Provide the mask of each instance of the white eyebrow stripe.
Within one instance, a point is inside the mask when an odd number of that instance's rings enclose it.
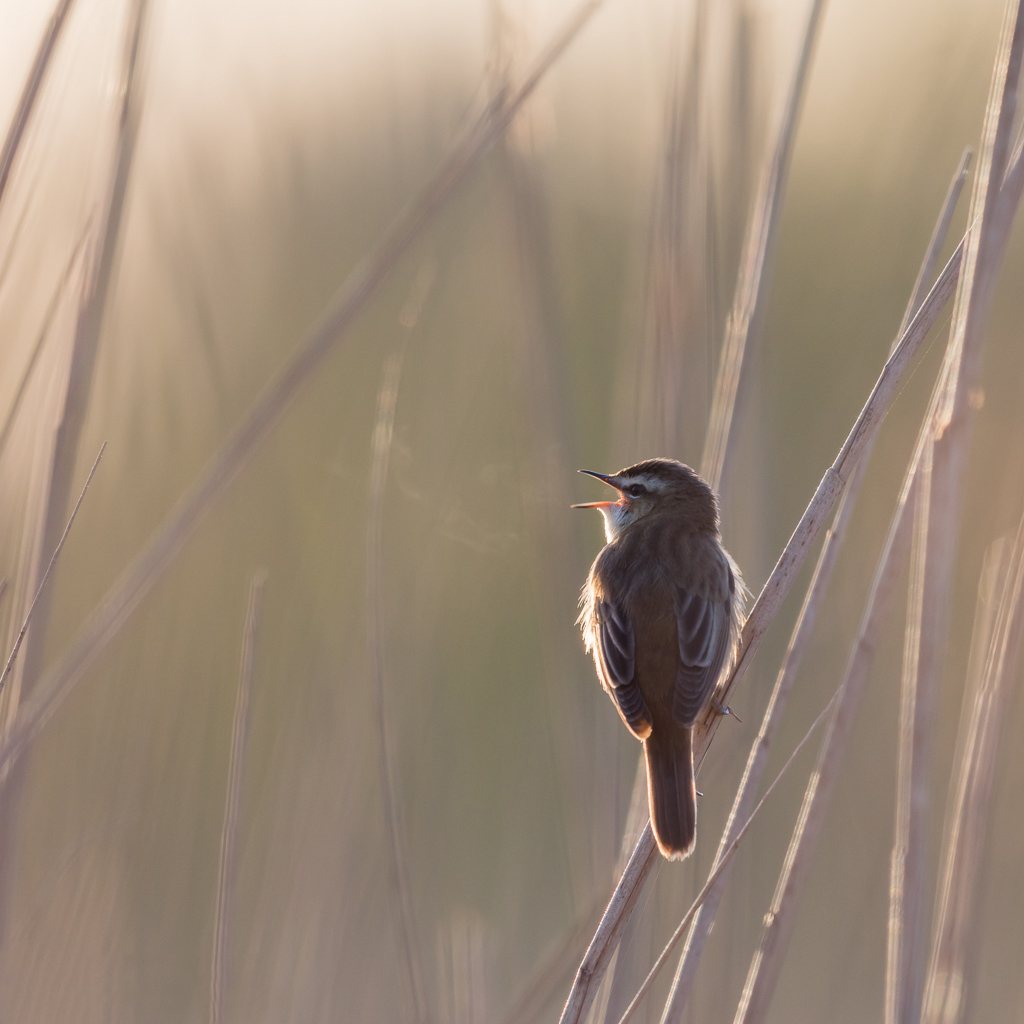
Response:
[[[646,487],[649,491],[657,491],[659,492],[664,490],[664,481],[659,478],[645,474],[635,478],[635,482],[639,483]]]

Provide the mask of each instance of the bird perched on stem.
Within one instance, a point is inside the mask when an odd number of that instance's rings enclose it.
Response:
[[[593,564],[582,592],[580,622],[587,651],[593,653],[598,675],[628,729],[644,745],[651,824],[660,850],[667,859],[681,859],[691,852],[695,840],[696,808],[691,736],[693,727],[711,698],[721,675],[733,660],[743,619],[746,591],[737,567],[720,542],[718,500],[709,485],[694,471],[676,460],[652,459],[608,475],[582,470],[618,490],[619,499],[572,506],[598,509],[603,515],[607,542]]]

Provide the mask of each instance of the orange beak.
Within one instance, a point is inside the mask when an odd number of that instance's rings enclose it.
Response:
[[[581,508],[595,508],[597,509],[606,508],[619,503],[611,501],[583,503],[569,506],[574,509]],[[579,470],[579,472],[596,478],[618,490],[617,486],[611,480],[608,475],[602,474],[594,471],[584,470]]]

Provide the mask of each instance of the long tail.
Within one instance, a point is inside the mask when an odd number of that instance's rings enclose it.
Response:
[[[684,859],[694,847],[696,820],[696,808],[691,746],[691,729],[676,729],[667,738],[659,737],[656,729],[644,742],[650,813],[654,836],[661,852],[668,859]]]

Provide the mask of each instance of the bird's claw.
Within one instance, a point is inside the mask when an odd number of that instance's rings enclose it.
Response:
[[[742,724],[742,721],[730,706],[724,706],[717,700],[712,700],[712,706],[717,713],[722,716],[730,716],[736,719],[738,723]]]

